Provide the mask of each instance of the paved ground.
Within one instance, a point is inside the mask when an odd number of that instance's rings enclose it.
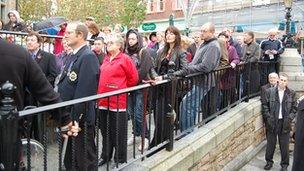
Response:
[[[241,169],[239,170],[242,171],[262,171],[265,169],[263,169],[266,163],[265,160],[265,153],[266,147],[264,147],[254,158]],[[278,171],[281,169],[280,162],[281,156],[280,158],[280,153],[278,143],[276,149],[274,156],[274,164],[272,169],[270,170],[274,171]],[[290,165],[288,168],[289,171],[290,171],[292,167],[293,155],[292,151],[290,151]],[[291,149],[293,149],[293,143],[291,143],[290,148]]]
[[[58,144],[54,143],[49,143],[47,149],[47,167],[49,171],[58,171],[58,167],[59,163],[58,158]],[[31,170],[36,171],[44,170],[43,169],[43,155],[44,154],[40,153],[32,156],[31,166],[32,166]],[[133,157],[133,145],[129,145],[127,151],[127,156],[128,160],[132,159]],[[132,124],[130,120],[128,123],[128,138],[133,136],[132,135]],[[134,150],[135,152],[135,156],[139,155],[142,153],[136,148],[139,146],[140,142],[136,142]],[[101,154],[102,144],[102,138],[100,133],[99,135],[99,155]],[[150,133],[152,137],[153,136],[154,126],[153,118],[150,126],[148,126],[152,129]],[[111,170],[115,168],[115,163],[110,161],[109,165],[109,169]],[[99,167],[99,171],[107,170],[106,167],[108,166],[104,165],[103,167]],[[26,160],[25,163],[26,165]]]

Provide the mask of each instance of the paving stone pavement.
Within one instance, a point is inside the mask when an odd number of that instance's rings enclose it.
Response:
[[[59,162],[58,159],[58,148],[59,148],[57,143],[49,143],[47,149],[47,170],[50,171],[58,171]],[[43,161],[42,156],[40,156],[36,163],[37,163],[36,168],[32,167],[32,170],[37,171],[43,170]],[[131,145],[127,147],[127,156],[128,160],[132,159],[133,157],[133,145]],[[128,123],[128,138],[131,137],[132,137],[132,124],[130,120]],[[152,118],[151,121],[151,126],[149,126],[151,129],[150,131],[151,139],[152,140],[154,128],[153,116]],[[102,138],[100,132],[99,134],[99,155],[100,157],[102,146]],[[135,144],[135,156],[140,155],[141,152],[136,148],[140,145],[140,141]],[[115,168],[115,164],[114,162],[110,162],[109,165],[109,170],[111,170]],[[107,166],[105,165],[103,166],[98,168],[99,171],[103,171],[106,170]],[[148,124],[149,125],[149,121]]]
[[[266,146],[255,156],[255,157],[242,168],[238,171],[264,171],[264,169],[263,169],[266,164],[265,158]],[[271,170],[272,171],[280,171],[281,168],[280,163],[281,159],[280,152],[278,144],[277,143],[276,150],[274,156],[274,164]],[[290,145],[290,154],[289,152],[290,160],[290,164],[288,168],[288,171],[291,171],[293,159],[293,153],[292,151],[294,147],[294,145],[292,142]]]

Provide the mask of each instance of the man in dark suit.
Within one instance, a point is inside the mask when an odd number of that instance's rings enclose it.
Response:
[[[194,34],[194,43],[193,43],[189,46],[187,50],[192,56],[192,58],[194,57],[197,50],[198,48],[199,50],[199,48],[203,42],[201,35],[198,31],[197,33]]]
[[[25,49],[20,46],[15,45],[7,42],[3,40],[0,40],[0,85],[8,81],[17,87],[13,97],[18,111],[24,109],[24,101],[25,91],[26,87],[31,87],[30,91],[33,95],[41,104],[45,105],[60,102],[59,94],[54,91],[36,62],[31,59],[29,53]],[[19,144],[12,147],[14,148],[12,152],[14,157],[15,163],[13,164],[14,170],[20,170],[16,167],[19,167],[18,161],[20,160],[20,150],[19,146],[21,142],[18,139],[18,142],[14,142],[14,144]],[[61,121],[60,125],[72,126],[71,120],[69,115],[63,115],[63,112],[60,116],[57,112],[57,115],[52,115],[57,121]],[[3,150],[0,154],[0,161],[7,156],[2,156],[9,151],[3,152],[10,149],[2,148],[6,145],[0,137],[0,145]],[[0,99],[3,99],[3,96],[0,92]]]
[[[266,90],[266,94],[265,101],[262,102],[262,113],[265,118],[266,122],[266,126],[267,132],[266,137],[267,141],[265,158],[267,163],[264,168],[266,170],[271,170],[273,163],[273,157],[278,136],[281,155],[281,163],[280,163],[282,171],[286,171],[289,164],[289,140],[291,128],[291,122],[295,117],[297,110],[295,95],[295,92],[287,87],[288,81],[288,76],[284,73],[279,73],[279,82],[277,87],[270,88]]]
[[[68,44],[73,50],[72,54],[68,59],[64,68],[60,75],[58,86],[58,91],[60,94],[63,101],[66,101],[89,96],[96,94],[98,82],[99,62],[97,58],[87,45],[86,39],[88,34],[88,29],[83,23],[69,23],[66,29],[65,35],[64,37]],[[72,106],[68,111],[71,115],[72,119],[79,122],[79,126],[83,129],[75,139],[75,158],[76,168],[73,168],[72,163],[72,141],[68,141],[67,149],[64,161],[67,170],[81,170],[86,171],[97,170],[97,161],[96,150],[94,140],[95,106],[94,100],[85,104],[83,103]],[[84,132],[86,132],[86,136],[85,138]]]
[[[303,161],[304,155],[304,133],[303,135],[304,127],[304,101],[303,96],[299,102],[298,109],[296,125],[295,142],[294,153],[294,157],[292,171],[298,171],[303,169],[304,167],[304,159]]]
[[[47,78],[51,85],[54,85],[55,78],[57,77],[59,70],[58,72],[59,69],[57,68],[55,56],[52,54],[44,51],[40,49],[41,44],[43,41],[42,37],[37,33],[36,32],[32,32],[30,33],[29,33],[26,39],[26,43],[28,51],[30,52],[31,56],[39,65],[41,69]]]
[[[57,78],[58,73],[58,69],[56,64],[56,60],[54,55],[50,53],[44,51],[40,49],[41,44],[43,41],[42,37],[37,33],[35,32],[30,32],[26,38],[26,42],[27,48],[33,60],[35,60],[40,67],[49,82],[53,87],[56,76]],[[39,141],[42,142],[43,131],[43,126],[41,122],[42,119],[40,115],[32,117],[32,131],[34,134],[34,138]],[[25,105],[28,106],[39,106],[36,99],[33,98],[32,94],[27,91],[26,96]],[[31,88],[29,86],[27,90]]]

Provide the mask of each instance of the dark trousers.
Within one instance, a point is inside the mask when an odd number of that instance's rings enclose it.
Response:
[[[74,150],[75,158],[75,167],[73,170],[72,165],[72,139],[70,136],[69,138],[64,159],[64,163],[67,170],[71,170],[84,171],[92,171],[96,170],[97,171],[97,161],[96,148],[94,140],[94,127],[92,126],[88,126],[87,129],[87,137],[86,141],[87,147],[86,145],[87,152],[85,156],[85,148],[84,143],[85,145],[84,127],[81,125],[79,126],[83,129],[79,133],[77,137],[75,137],[75,147],[74,145],[75,152]]]
[[[101,115],[100,120],[100,125],[102,137],[102,151],[101,158],[105,160],[105,161],[109,161],[112,159],[113,153],[114,148],[115,150],[114,161],[119,163],[123,163],[127,161],[127,130],[128,132],[127,123],[127,113],[125,112],[115,112],[111,111],[101,110],[100,115]]]
[[[275,132],[275,133],[271,131],[267,131],[266,137],[267,139],[266,151],[265,158],[267,162],[269,162],[273,163],[273,157],[275,150],[277,140],[277,136],[279,140],[279,144],[281,155],[281,161],[280,165],[283,167],[284,166],[288,166],[289,164],[289,133],[282,133],[283,120],[281,118],[278,122],[277,128]]]

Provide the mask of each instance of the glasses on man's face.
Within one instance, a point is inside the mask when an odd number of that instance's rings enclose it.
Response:
[[[67,31],[63,34],[66,35],[70,35],[76,32],[74,31]]]

